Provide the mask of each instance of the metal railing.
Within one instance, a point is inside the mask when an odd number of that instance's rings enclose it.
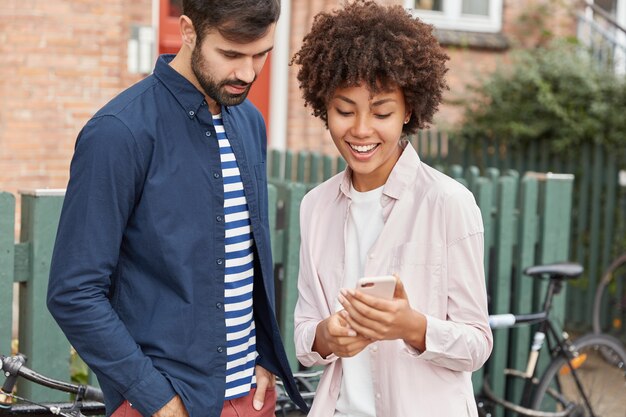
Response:
[[[601,8],[594,4],[586,1],[584,11],[578,13],[577,30],[577,38],[590,52],[595,61],[603,68],[614,71],[617,74],[626,75],[626,29],[617,22],[611,15]]]

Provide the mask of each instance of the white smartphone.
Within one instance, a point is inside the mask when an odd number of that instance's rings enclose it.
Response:
[[[364,293],[386,299],[392,299],[395,290],[396,278],[391,275],[384,276],[363,277],[359,279],[357,285],[356,289]]]

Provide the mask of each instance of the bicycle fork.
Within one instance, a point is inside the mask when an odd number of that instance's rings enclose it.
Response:
[[[560,372],[569,372],[572,376],[580,394],[584,401],[585,406],[589,413],[589,417],[597,417],[594,413],[587,395],[580,381],[577,370],[587,358],[583,355],[582,357],[571,340],[567,332],[562,332],[562,337],[560,338],[556,337],[556,330],[553,328],[552,323],[549,323],[549,329],[555,338],[556,339],[558,346],[555,348],[560,350],[565,359],[566,364]],[[566,407],[568,401],[561,396],[560,400]],[[556,383],[560,385],[558,378]],[[559,391],[562,389],[558,386]]]

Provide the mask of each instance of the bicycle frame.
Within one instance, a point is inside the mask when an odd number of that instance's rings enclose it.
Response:
[[[563,355],[576,384],[583,398],[587,409],[593,414],[589,400],[583,389],[575,367],[571,364],[576,355],[572,350],[569,337],[564,331],[560,334],[556,327],[549,317],[553,298],[562,290],[563,280],[558,278],[551,278],[546,294],[541,312],[525,314],[499,314],[488,317],[491,329],[511,328],[520,325],[530,325],[539,324],[539,329],[534,333],[525,373],[514,369],[505,369],[505,373],[525,380],[521,404],[528,404],[533,387],[536,383],[536,373],[539,356],[546,341],[551,359],[558,355]],[[498,404],[517,413],[533,417],[562,417],[570,415],[574,408],[561,399],[560,401],[567,408],[561,412],[541,412],[515,404],[501,398],[496,397],[485,380],[484,391],[488,398]]]

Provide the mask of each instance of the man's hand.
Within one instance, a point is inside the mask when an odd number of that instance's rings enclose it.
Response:
[[[167,403],[159,410],[152,417],[188,417],[188,413],[182,401],[178,395],[176,395]]]
[[[333,353],[340,357],[352,357],[364,349],[364,348],[373,341],[359,335],[349,326],[346,320],[342,317],[340,313],[334,313],[333,315],[319,323],[316,329],[315,339],[313,345],[313,350],[320,354],[324,358]]]
[[[256,391],[253,398],[253,408],[258,411],[262,409],[264,405],[266,390],[275,386],[275,376],[261,366],[256,365],[255,369],[256,381]]]

